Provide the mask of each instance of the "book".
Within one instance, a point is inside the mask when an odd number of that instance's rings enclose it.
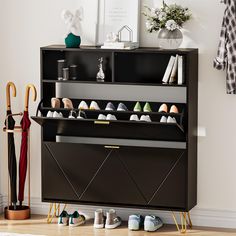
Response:
[[[184,67],[183,60],[183,56],[179,56],[178,63],[178,82],[177,80],[178,85],[182,85],[185,81],[184,74]]]
[[[135,42],[105,42],[103,46],[100,47],[103,49],[132,49],[139,48],[139,43]]]
[[[172,70],[174,65],[175,60],[175,56],[171,56],[168,64],[164,75],[162,81],[164,83],[168,83],[171,73]]]
[[[179,55],[176,55],[175,60],[171,73],[169,81],[169,83],[173,83],[176,82],[177,78],[177,74],[178,64],[178,59]]]

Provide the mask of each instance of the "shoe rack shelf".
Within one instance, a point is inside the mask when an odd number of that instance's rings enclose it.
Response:
[[[102,205],[122,207],[132,207],[187,212],[197,204],[197,138],[196,134],[197,126],[198,62],[198,49],[163,50],[151,48],[141,48],[129,51],[123,50],[105,50],[91,47],[76,49],[68,49],[63,46],[57,46],[41,47],[41,99],[36,116],[32,117],[42,128],[42,201],[49,202],[71,203],[89,205]],[[150,99],[140,101],[142,108],[147,101],[152,107],[152,112],[134,112],[133,109],[137,101],[132,99],[115,99],[109,95],[105,98],[96,99],[86,86],[96,86],[97,90],[102,90],[106,93],[106,87],[115,91],[124,88],[130,88],[137,84],[140,89],[148,87],[157,88],[157,94],[161,92],[170,94],[177,92],[186,97],[180,103],[177,98],[170,101],[165,98],[154,101]],[[62,103],[59,109],[51,108],[51,97],[58,97],[61,101],[63,96],[58,96],[58,91],[70,93],[77,86],[82,86],[90,94],[85,98],[78,93],[69,96],[77,113],[79,103],[83,100],[89,105],[93,100],[98,103],[100,110],[84,110],[87,119],[68,119],[70,109],[64,108]],[[186,83],[182,85],[170,84],[162,84],[161,81],[170,57],[177,54],[184,57]],[[78,64],[78,80],[57,81],[57,63],[59,59],[64,59],[70,64]],[[105,83],[96,82],[97,67],[100,56],[104,58]],[[127,106],[128,111],[105,111],[107,102],[112,102],[116,108],[121,101]],[[178,107],[179,113],[166,113],[158,112],[159,107],[164,103],[169,107],[174,104]],[[131,114],[144,115],[149,115],[153,122],[137,121],[129,121]],[[116,116],[117,120],[98,120],[98,114],[111,114]],[[178,123],[160,123],[162,115],[174,117]],[[63,113],[63,118],[52,118],[46,117],[49,110]],[[119,85],[123,88],[111,86]]]

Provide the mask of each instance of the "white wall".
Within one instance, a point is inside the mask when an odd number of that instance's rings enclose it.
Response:
[[[236,112],[236,96],[226,95],[225,86],[225,74],[212,69],[212,60],[216,53],[219,37],[220,28],[224,9],[224,5],[220,4],[220,0],[213,1],[197,0],[176,0],[176,2],[187,6],[193,11],[193,20],[186,25],[185,40],[182,47],[196,47],[200,48],[199,77],[199,126],[206,127],[207,137],[199,137],[198,162],[198,204],[197,209],[222,211],[227,212],[236,212],[236,187],[235,183],[236,175],[236,151],[235,147],[236,133],[236,124],[235,120]],[[3,123],[5,111],[5,86],[7,81],[14,81],[18,89],[18,96],[13,102],[13,108],[14,112],[23,110],[23,102],[24,86],[28,83],[34,83],[39,90],[39,47],[63,42],[62,37],[64,30],[64,26],[60,19],[60,13],[63,8],[74,9],[79,5],[79,0],[20,0],[1,0],[0,15],[0,86],[1,90],[0,95],[1,106],[0,111],[0,119]],[[32,141],[31,145],[32,161],[32,197],[39,198],[41,195],[40,184],[40,128],[32,121]],[[7,190],[6,179],[7,175],[6,148],[5,136],[1,131],[0,138],[1,161],[0,165],[1,189],[0,193],[6,196]],[[157,46],[157,34],[149,35],[144,28],[144,20],[142,16],[141,27],[141,46]],[[153,5],[152,0],[143,0],[141,4]],[[31,114],[34,114],[37,105],[31,103]],[[166,2],[175,2],[170,0]]]

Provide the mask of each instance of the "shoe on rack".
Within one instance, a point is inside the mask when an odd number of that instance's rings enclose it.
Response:
[[[114,111],[115,110],[115,106],[112,104],[114,103],[108,102],[105,109],[107,111]]]
[[[58,219],[58,225],[61,226],[67,226],[69,222],[69,215],[66,211],[62,211]]]
[[[109,212],[106,213],[106,219],[105,228],[108,229],[114,229],[121,225],[121,218],[116,215],[116,211],[114,209],[110,209]]]
[[[151,122],[151,119],[149,115],[142,115],[140,119],[140,121]]]
[[[100,114],[99,113],[98,120],[106,120],[106,115]]]
[[[141,112],[142,110],[142,108],[140,102],[137,102],[134,107],[133,111],[137,112]]]
[[[146,216],[144,222],[144,230],[149,232],[153,232],[157,230],[163,226],[163,222],[162,221],[159,217],[155,216]]]
[[[73,107],[74,109],[73,104],[71,100],[67,98],[63,98],[62,101],[64,105],[64,108],[71,109],[73,109]]]
[[[166,116],[162,116],[160,120],[161,123],[166,123],[167,121],[167,117]]]
[[[128,108],[126,107],[124,103],[119,103],[118,108],[117,106],[117,111],[128,111]]]
[[[71,110],[69,115],[68,118],[72,119],[77,117],[76,111],[75,110]]]
[[[78,114],[77,119],[86,119],[87,117],[85,112],[81,110],[80,110]]]
[[[53,117],[53,112],[52,111],[48,111],[46,117],[49,117],[47,118]]]
[[[57,98],[51,98],[51,106],[52,108],[56,108],[56,109],[60,108],[60,100]]]
[[[172,105],[170,109],[170,113],[179,113],[178,108],[174,105]]]
[[[152,110],[150,105],[147,101],[143,109],[144,112],[152,112]]]
[[[99,229],[104,228],[105,222],[105,217],[102,209],[97,209],[95,212],[94,224],[94,228]]]
[[[83,110],[89,109],[88,108],[88,106],[86,102],[85,101],[81,101],[78,107],[78,109]]]
[[[144,217],[140,215],[131,215],[129,216],[128,225],[128,229],[131,230],[140,230],[140,227],[141,229],[144,225]]]
[[[53,113],[53,118],[63,118],[63,116],[61,112],[57,113],[59,112],[55,111]]]
[[[98,102],[92,101],[89,108],[91,110],[100,110],[100,108],[97,103]]]
[[[138,115],[134,114],[130,116],[130,121],[139,121]]]
[[[159,109],[158,112],[163,112],[167,113],[168,111],[168,106],[166,104],[162,104]]]
[[[167,121],[167,123],[177,123],[177,121],[176,121],[175,117],[168,116]]]
[[[74,227],[84,224],[86,219],[84,218],[86,217],[80,214],[76,211],[74,213],[70,215],[69,220],[69,225],[70,227]]]
[[[108,114],[106,118],[106,120],[117,120],[116,116],[111,114]]]

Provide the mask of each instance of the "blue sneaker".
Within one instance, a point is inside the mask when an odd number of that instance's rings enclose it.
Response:
[[[149,232],[153,232],[157,230],[163,226],[163,222],[162,221],[159,217],[155,216],[147,216],[145,217],[144,226],[144,230]]]
[[[142,226],[143,228],[144,222],[144,217],[140,215],[130,215],[129,218],[128,222],[128,226],[129,230],[139,230]]]

